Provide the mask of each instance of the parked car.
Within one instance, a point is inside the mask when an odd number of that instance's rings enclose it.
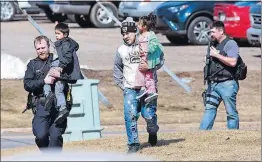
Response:
[[[55,3],[50,5],[51,9],[54,13],[62,13],[67,14],[69,19],[78,23],[80,27],[88,27],[91,25],[93,25],[98,28],[107,28],[114,27],[115,23],[113,19],[109,16],[106,13],[99,5],[96,1],[55,1]],[[114,16],[118,18],[118,8],[120,1],[101,1],[101,2]]]
[[[233,38],[237,41],[247,41],[247,30],[250,26],[249,11],[250,6],[258,2],[256,1],[240,1],[242,2],[237,2],[233,4],[221,3],[219,3],[215,4],[213,17],[215,21],[221,20],[220,21],[224,22],[226,33],[229,36]]]
[[[41,11],[41,9],[34,5],[29,4],[30,0],[24,1],[7,1],[1,0],[1,21],[9,21],[13,20],[13,19],[16,14],[20,14],[22,13],[20,9],[19,8],[23,9],[24,10],[29,14],[39,14]],[[18,5],[18,6],[14,3],[16,2]]]
[[[48,19],[52,22],[58,21],[61,22],[65,22],[63,21],[67,20],[67,15],[62,13],[55,13],[50,9],[50,5],[54,3],[54,0],[47,0],[49,1],[43,0],[40,0],[36,1],[30,1],[29,3],[33,5],[35,5],[42,9],[45,13]]]
[[[261,15],[261,2],[258,2],[258,3],[251,6],[250,9],[250,14],[251,26],[247,31],[247,38],[250,43],[256,46],[260,46],[261,47]]]
[[[177,44],[181,44],[188,43],[188,41],[193,44],[200,45],[204,45],[208,43],[208,39],[210,34],[210,29],[209,25],[213,22],[213,9],[216,2],[214,1],[183,1],[179,2],[178,1],[174,2],[165,2],[161,4],[155,9],[154,13],[157,17],[156,31],[166,36],[168,40],[172,43]],[[227,3],[235,3],[232,1],[227,1]]]
[[[133,1],[129,1],[123,0],[125,1],[120,2],[119,7],[119,16],[123,17],[124,18],[129,17],[133,17],[133,19],[137,21],[139,17],[146,16],[148,15],[155,10],[156,7],[165,1],[167,1],[168,0],[160,1],[153,0]]]

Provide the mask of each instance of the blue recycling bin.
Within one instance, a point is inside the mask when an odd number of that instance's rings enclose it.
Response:
[[[74,141],[80,141],[92,139],[97,139],[102,137],[101,134],[102,129],[100,123],[99,101],[98,96],[98,86],[99,80],[88,79],[84,79],[82,80],[78,80],[77,83],[72,85],[72,93],[73,103],[72,108],[68,117],[67,129],[63,135],[63,138],[65,142]]]

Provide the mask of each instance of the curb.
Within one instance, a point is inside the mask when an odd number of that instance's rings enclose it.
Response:
[[[1,134],[3,134],[5,132],[20,132],[24,133],[27,132],[31,132],[32,130],[32,128],[3,128],[5,129],[1,129]]]

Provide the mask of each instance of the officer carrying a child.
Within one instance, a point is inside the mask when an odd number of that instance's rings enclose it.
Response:
[[[242,80],[246,78],[247,68],[243,61],[239,55],[239,48],[236,42],[226,36],[224,24],[220,21],[217,21],[212,24],[211,29],[211,37],[212,41],[209,43],[208,50],[206,58],[206,65],[204,69],[204,79],[207,84],[207,90],[205,90],[203,94],[203,98],[205,106],[205,109],[200,126],[200,130],[208,130],[212,129],[215,119],[217,113],[217,109],[223,100],[225,106],[227,117],[227,129],[239,129],[239,117],[238,112],[236,106],[236,100],[239,88],[239,84],[238,80]]]
[[[50,111],[46,111],[44,105],[45,107],[45,99],[43,91],[45,84],[53,84],[55,81],[54,77],[47,75],[50,69],[50,63],[51,65],[53,54],[49,53],[49,49],[50,45],[49,40],[46,36],[37,36],[34,41],[34,46],[37,54],[36,58],[29,61],[25,74],[24,79],[24,89],[29,92],[27,104],[27,109],[31,108],[34,115],[32,123],[32,130],[35,137],[35,142],[41,151],[43,151],[47,148],[56,148],[57,150],[61,150],[63,146],[63,139],[62,135],[65,131],[67,126],[67,122],[66,118],[61,124],[55,124],[54,121],[57,117],[58,113],[54,103]],[[68,109],[70,110],[72,100],[70,99],[71,95],[68,84],[66,84],[64,92],[65,92],[65,96],[69,98],[67,105]],[[60,77],[63,78],[63,76]]]

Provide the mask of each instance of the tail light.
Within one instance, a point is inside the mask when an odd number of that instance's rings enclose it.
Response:
[[[224,12],[220,12],[218,17],[218,21],[219,20],[223,22],[226,20],[226,16]]]
[[[215,7],[216,15],[213,17],[215,21],[219,21],[217,20],[224,22],[235,22],[240,21],[240,15],[238,15],[238,11],[241,9],[237,7],[239,6],[237,6],[230,4],[217,4]]]
[[[218,17],[214,16],[214,20],[218,20],[223,22],[234,21],[240,21],[240,17],[235,13],[230,11],[226,13],[222,12],[221,11],[218,15]]]

